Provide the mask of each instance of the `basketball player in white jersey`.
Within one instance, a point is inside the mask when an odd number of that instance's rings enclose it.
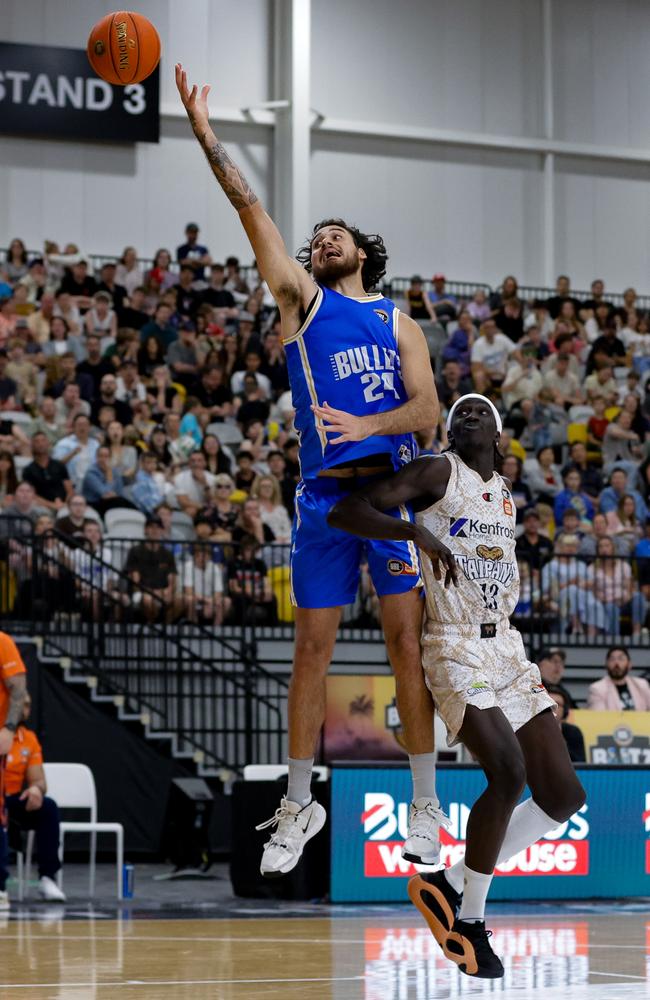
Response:
[[[469,393],[454,403],[447,420],[450,448],[443,456],[418,459],[394,475],[340,501],[329,514],[330,524],[365,537],[410,539],[421,548],[426,591],[426,609],[422,640],[422,658],[426,682],[448,731],[448,744],[463,742],[485,770],[488,786],[473,806],[468,820],[465,859],[445,871],[413,877],[409,883],[409,896],[422,913],[446,956],[468,975],[491,979],[503,976],[503,966],[490,947],[484,920],[485,903],[495,865],[517,854],[568,819],[583,805],[586,796],[577,778],[537,666],[527,660],[521,636],[508,622],[518,600],[519,580],[515,552],[515,508],[508,482],[495,471],[501,422],[498,412],[488,398]],[[409,502],[417,513],[415,525],[396,521],[382,511]],[[517,805],[526,783],[533,795]]]

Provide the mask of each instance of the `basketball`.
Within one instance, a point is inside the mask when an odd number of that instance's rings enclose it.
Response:
[[[151,75],[160,61],[161,45],[159,34],[153,24],[141,14],[127,11],[118,11],[106,15],[92,28],[87,45],[87,53],[90,64],[99,77],[111,84],[126,85],[141,82]]]

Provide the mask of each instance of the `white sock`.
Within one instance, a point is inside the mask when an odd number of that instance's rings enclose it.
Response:
[[[307,805],[311,798],[310,786],[314,762],[314,758],[298,759],[288,757],[288,787],[286,796],[289,801],[297,803],[303,806]]]
[[[497,859],[497,864],[508,860],[537,841],[542,836],[559,825],[558,821],[550,817],[536,804],[532,798],[528,798],[514,809],[506,831],[505,837]],[[445,870],[445,877],[457,892],[463,892],[464,876],[464,859]]]
[[[413,787],[413,802],[424,797],[433,799],[437,802],[435,786],[435,752],[430,753],[414,754],[409,754],[409,760],[412,777]]]
[[[463,898],[458,920],[479,921],[484,920],[486,900],[493,876],[492,874],[478,873],[464,866],[464,877]]]

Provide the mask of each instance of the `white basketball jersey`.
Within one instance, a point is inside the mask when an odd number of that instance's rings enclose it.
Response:
[[[516,512],[513,498],[502,477],[496,471],[487,483],[453,452],[446,452],[444,458],[433,458],[432,462],[447,459],[452,469],[444,497],[427,509],[418,513],[416,519],[451,550],[455,557],[458,569],[458,587],[451,584],[447,589],[434,578],[430,559],[422,553],[422,567],[425,583],[428,620],[449,625],[495,623],[511,615],[517,603],[519,594],[519,577],[515,554],[515,534]]]

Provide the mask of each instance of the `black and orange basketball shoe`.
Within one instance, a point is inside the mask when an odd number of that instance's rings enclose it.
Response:
[[[455,890],[445,877],[444,869],[433,873],[423,873],[414,876],[409,880],[407,890],[411,900],[424,917],[433,935],[440,947],[444,950],[445,942],[455,922],[462,900],[462,895]]]
[[[477,978],[496,979],[504,976],[504,969],[500,959],[493,951],[489,941],[492,931],[486,930],[484,921],[465,921],[456,919],[446,938],[443,949],[446,957],[456,964],[462,973]]]

